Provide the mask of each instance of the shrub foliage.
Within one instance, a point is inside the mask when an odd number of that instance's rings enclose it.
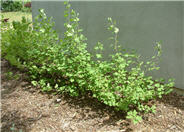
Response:
[[[116,23],[110,18],[108,18],[109,26],[108,24],[108,29],[112,34],[113,50],[114,48],[115,53],[109,55],[111,59],[107,60],[103,60],[103,53],[104,49],[102,43],[98,42],[94,48],[97,51],[95,55],[88,52],[87,49],[86,37],[82,34],[82,30],[79,26],[79,14],[73,10],[68,2],[65,2],[66,7],[65,14],[66,22],[64,25],[66,29],[63,40],[61,39],[53,28],[54,24],[51,18],[48,19],[43,9],[38,10],[40,13],[35,20],[34,24],[34,31],[30,26],[30,22],[24,18],[23,18],[21,22],[13,22],[13,28],[2,32],[2,54],[11,64],[21,68],[27,69],[33,85],[39,87],[46,92],[52,92],[67,93],[73,96],[85,95],[87,92],[91,92],[92,96],[105,104],[113,107],[117,110],[123,111],[127,113],[127,118],[131,118],[135,124],[141,120],[140,112],[155,112],[155,106],[148,106],[145,102],[158,97],[161,98],[163,94],[169,93],[174,84],[172,79],[165,81],[162,79],[154,80],[151,76],[147,76],[147,72],[160,69],[157,64],[161,55],[161,45],[158,41],[155,46],[157,54],[150,58],[150,61],[145,62],[141,60],[140,55],[133,52],[125,52],[118,44],[117,38],[119,30],[116,26]]]
[[[22,8],[22,3],[20,1],[6,0],[1,0],[1,4],[2,8],[1,6],[2,9],[1,10],[5,12],[16,11],[20,11]]]

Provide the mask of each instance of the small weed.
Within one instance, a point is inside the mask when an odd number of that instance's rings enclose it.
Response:
[[[14,76],[13,72],[9,71],[5,73],[6,79],[11,80],[17,80],[21,77],[20,76],[19,74],[15,74]]]
[[[59,107],[59,104],[55,104],[55,107]]]
[[[13,72],[9,71],[10,72],[6,72],[5,75],[8,80],[12,80]]]
[[[13,132],[23,132],[22,129],[17,130],[14,123],[13,123],[11,128],[10,126],[10,130]]]

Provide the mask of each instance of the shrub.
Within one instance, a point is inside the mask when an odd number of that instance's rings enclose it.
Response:
[[[31,27],[28,26],[31,24],[31,23],[23,17],[21,22],[17,22],[13,21],[12,26],[13,24],[13,30],[12,28],[11,30],[9,26],[8,28],[10,29],[6,31],[2,33],[2,38],[6,38],[7,39],[2,39],[2,56],[6,56],[4,57],[9,60],[12,65],[15,65],[20,66],[20,64],[17,60],[17,59],[21,59],[22,61],[26,60],[27,54],[25,54],[25,51],[31,46],[29,42],[31,38]]]
[[[20,11],[22,8],[22,3],[20,1],[6,0],[1,0],[1,7],[2,9],[1,10],[5,12],[16,11]]]
[[[145,105],[149,100],[162,97],[162,95],[171,92],[171,88],[175,84],[171,78],[166,82],[162,79],[154,80],[151,76],[147,76],[147,72],[160,69],[157,64],[161,55],[161,45],[158,41],[155,46],[157,53],[147,62],[142,61],[139,55],[133,52],[125,52],[118,44],[117,38],[119,30],[116,26],[115,22],[110,18],[108,18],[109,25],[108,30],[112,32],[112,42],[115,53],[110,55],[111,59],[107,60],[103,60],[103,44],[98,41],[97,45],[93,48],[97,51],[95,55],[88,52],[87,49],[86,37],[82,33],[82,29],[79,28],[79,14],[72,10],[69,3],[65,2],[66,8],[65,12],[66,22],[64,25],[66,29],[64,35],[64,39],[60,39],[53,27],[54,24],[51,18],[47,18],[43,9],[39,10],[40,13],[35,20],[33,31],[29,26],[30,23],[23,18],[21,22],[13,22],[13,29],[4,33],[8,36],[3,43],[4,46],[3,51],[5,58],[14,64],[19,66],[22,66],[27,69],[32,80],[33,85],[41,87],[43,91],[48,92],[53,91],[63,93],[67,93],[73,96],[77,96],[85,94],[90,91],[93,97],[106,104],[113,107],[117,110],[127,112],[127,118],[131,119],[136,123],[141,120],[140,112],[155,112],[155,105],[151,106]]]

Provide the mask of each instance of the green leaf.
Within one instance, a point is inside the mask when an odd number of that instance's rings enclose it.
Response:
[[[156,82],[155,87],[159,88],[161,86],[159,85],[161,84],[157,83]]]
[[[70,80],[70,82],[74,82],[75,81],[72,77]]]
[[[102,55],[100,54],[96,54],[97,59],[98,58],[102,58]]]
[[[31,82],[33,86],[37,86],[38,85],[37,81],[31,81]]]

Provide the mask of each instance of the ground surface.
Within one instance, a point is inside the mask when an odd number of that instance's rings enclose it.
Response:
[[[2,97],[1,101],[2,105],[1,122],[2,120],[1,126],[2,132],[69,132],[123,132],[127,131],[142,132],[184,132],[184,96],[180,96],[175,94],[174,93],[164,97],[162,100],[155,101],[157,108],[157,114],[149,114],[145,115],[143,121],[137,125],[133,125],[130,121],[125,120],[125,115],[119,112],[115,112],[113,109],[106,106],[93,99],[89,96],[80,98],[73,98],[66,96],[46,94],[35,88],[26,80],[26,76],[18,70],[10,66],[6,60],[2,60],[1,65],[1,93]]]

